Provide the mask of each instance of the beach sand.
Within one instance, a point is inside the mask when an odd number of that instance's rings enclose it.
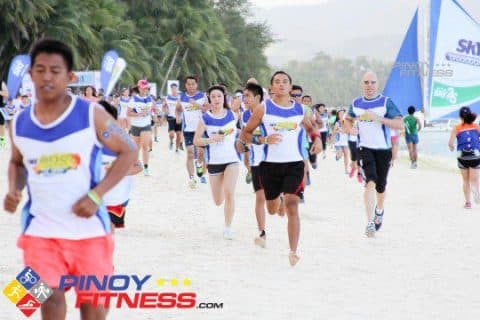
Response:
[[[293,269],[288,262],[287,218],[267,216],[267,249],[254,247],[253,240],[257,234],[252,186],[245,183],[245,171],[242,165],[236,193],[236,213],[233,225],[234,241],[223,240],[223,209],[214,206],[208,185],[202,185],[196,190],[188,189],[184,152],[177,155],[167,149],[166,129],[161,128],[160,143],[154,143],[150,177],[136,176],[134,192],[127,211],[127,226],[115,234],[115,274],[153,275],[146,287],[147,291],[196,292],[198,302],[223,303],[223,308],[207,310],[111,309],[110,319],[337,319],[478,319],[480,315],[480,299],[477,292],[480,287],[480,231],[480,204],[470,210],[464,210],[460,174],[450,166],[429,165],[429,161],[420,161],[418,170],[411,170],[406,160],[398,160],[389,176],[384,225],[374,240],[363,235],[366,222],[362,200],[362,185],[343,174],[343,165],[335,160],[330,149],[326,160],[319,160],[319,168],[312,171],[312,184],[305,192],[306,203],[300,205],[301,233],[299,248],[300,262]],[[21,252],[15,245],[20,228],[18,211],[14,216],[3,212],[1,219],[0,284],[3,289],[23,267]],[[24,319],[23,315],[3,296],[0,300],[0,319]],[[6,191],[6,172],[9,153],[4,151],[0,153],[0,193],[3,197]],[[173,286],[168,282],[160,288],[154,282],[158,279],[191,279],[191,286]],[[74,294],[68,292],[68,319],[79,319],[79,313],[74,307]],[[38,310],[30,319],[40,319]]]

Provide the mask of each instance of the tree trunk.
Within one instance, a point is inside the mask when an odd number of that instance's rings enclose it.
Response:
[[[161,87],[159,91],[160,93],[161,95],[163,91],[163,90],[166,85],[170,74],[176,61],[180,48],[181,47],[177,46],[175,53],[172,59],[169,67],[165,76]]]

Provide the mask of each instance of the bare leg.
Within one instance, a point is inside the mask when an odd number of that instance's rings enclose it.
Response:
[[[364,194],[364,201],[367,219],[369,222],[374,220],[373,219],[373,213],[375,205],[375,195],[376,191],[375,188],[375,184],[373,181],[369,181],[366,185],[365,187]]]
[[[460,169],[461,173],[463,182],[463,189],[465,200],[465,202],[471,202],[470,186],[469,171],[468,169]]]
[[[42,320],[64,320],[66,316],[66,304],[64,291],[57,289],[53,289],[53,293],[41,306],[41,310]]]
[[[265,230],[265,204],[266,200],[265,199],[265,195],[263,190],[260,190],[256,192],[256,194],[255,211],[258,229],[260,232],[264,230]]]
[[[85,303],[80,305],[80,308],[81,320],[104,320],[106,319],[106,315],[107,313],[104,307],[102,306],[93,307],[91,304]]]
[[[194,174],[194,163],[193,165],[194,158],[193,145],[187,147],[187,154],[186,165],[189,176],[190,177],[192,177]]]
[[[285,202],[286,210],[288,218],[288,232],[290,251],[289,259],[292,266],[298,262],[299,258],[297,254],[296,255],[297,250],[300,232],[300,221],[298,212],[299,196],[292,194],[285,194]]]
[[[233,220],[235,208],[235,203],[234,199],[236,184],[238,179],[239,171],[239,167],[238,163],[236,164],[232,164],[228,166],[225,170],[223,175],[224,177],[223,185],[225,201],[224,211],[225,219],[225,226],[230,227]]]

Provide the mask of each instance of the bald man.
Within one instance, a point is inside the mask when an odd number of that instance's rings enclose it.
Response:
[[[365,232],[367,237],[375,237],[375,232],[379,230],[383,222],[385,193],[388,173],[392,156],[391,133],[391,129],[403,130],[403,123],[401,114],[391,99],[378,93],[378,82],[377,75],[373,72],[366,72],[362,78],[361,84],[363,93],[361,97],[354,99],[349,109],[345,124],[347,131],[351,134],[355,134],[352,124],[354,120],[358,120],[359,152],[359,158],[365,182],[364,199],[366,214],[368,222]]]

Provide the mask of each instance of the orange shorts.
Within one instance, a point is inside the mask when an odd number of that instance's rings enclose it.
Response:
[[[44,281],[52,288],[59,288],[61,275],[94,275],[99,278],[103,278],[104,275],[113,275],[113,255],[114,243],[112,234],[104,236],[79,240],[59,239],[45,238],[26,235],[22,234],[18,239],[17,246],[23,250],[24,265],[31,267],[40,277]]]

